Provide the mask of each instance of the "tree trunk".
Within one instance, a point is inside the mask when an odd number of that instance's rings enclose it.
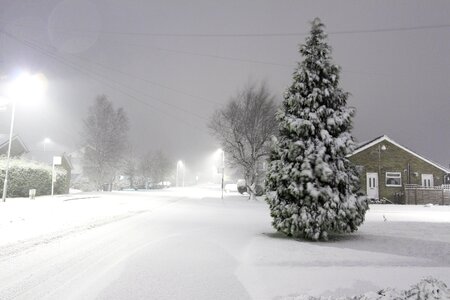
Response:
[[[249,200],[256,200],[255,185],[255,176],[250,175],[246,175],[245,178],[246,183],[247,191],[249,194]]]

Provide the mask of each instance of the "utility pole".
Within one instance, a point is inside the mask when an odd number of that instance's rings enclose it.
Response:
[[[9,140],[7,156],[6,167],[3,189],[2,201],[5,202],[6,200],[7,189],[7,185],[9,170],[10,158],[11,152],[11,148],[13,132],[15,114],[16,102],[15,100],[12,100],[12,111],[10,127]]]

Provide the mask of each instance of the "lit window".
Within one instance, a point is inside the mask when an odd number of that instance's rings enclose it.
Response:
[[[402,186],[401,179],[401,172],[386,172],[386,186],[396,187],[400,187]]]

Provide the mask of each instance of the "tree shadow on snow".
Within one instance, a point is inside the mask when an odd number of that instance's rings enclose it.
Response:
[[[289,237],[282,233],[275,231],[273,232],[263,232],[262,235],[266,236],[273,239],[289,240],[293,238]]]
[[[313,241],[301,238],[297,238],[289,237],[279,232],[265,232],[261,234],[271,239],[282,240],[290,240],[303,243],[314,246],[347,249],[363,251],[424,259],[427,261],[418,262],[418,264],[429,266],[450,266],[450,243],[436,240],[427,240],[425,235],[427,230],[423,232],[419,232],[413,237],[408,237],[402,236],[403,226],[411,226],[416,227],[427,226],[423,223],[414,224],[410,223],[406,224],[391,222],[389,226],[398,230],[388,234],[381,228],[368,232],[360,231],[350,234],[330,234],[328,241]],[[435,226],[442,226],[440,230],[444,230],[450,228],[448,224],[435,224]]]
[[[406,237],[399,235],[386,235],[381,229],[379,233],[371,233],[359,232],[351,234],[335,234],[330,236],[328,242],[321,242],[319,246],[350,249],[355,250],[381,253],[426,259],[430,260],[438,266],[450,266],[450,243],[441,241],[421,239],[420,233],[416,238],[410,237]]]

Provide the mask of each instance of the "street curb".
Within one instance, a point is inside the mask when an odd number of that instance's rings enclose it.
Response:
[[[76,197],[62,200],[65,201],[80,200],[84,199],[99,198],[101,197],[99,196],[86,196],[82,197]]]

